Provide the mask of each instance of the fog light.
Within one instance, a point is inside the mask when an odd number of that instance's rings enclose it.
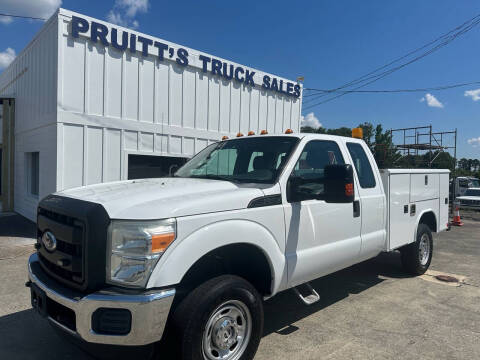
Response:
[[[132,317],[130,311],[126,309],[102,308],[98,308],[92,315],[92,329],[95,333],[99,334],[108,335],[125,335],[129,333],[131,329],[131,325]]]

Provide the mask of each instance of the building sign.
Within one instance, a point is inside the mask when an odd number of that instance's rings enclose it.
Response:
[[[142,51],[141,52],[144,57],[148,56],[150,50],[156,50],[159,61],[163,61],[167,57],[181,66],[188,66],[189,62],[189,54],[187,50],[183,48],[174,49],[166,44],[125,31],[121,31],[121,35],[118,29],[113,27],[109,30],[109,28],[103,24],[93,21],[89,21],[80,17],[72,16],[71,29],[71,36],[78,39],[81,33],[86,34],[90,29],[90,40],[95,43],[99,42],[105,46],[111,46],[120,51],[126,51],[127,49],[132,53],[136,53],[137,49],[137,44],[141,44]],[[273,91],[298,98],[300,95],[300,85],[280,79],[268,75],[264,75],[261,84],[256,84],[254,80],[255,71],[233,64],[203,55],[199,55],[199,59],[202,63],[202,72],[220,76],[228,80],[233,80],[251,86],[259,85],[264,89]]]

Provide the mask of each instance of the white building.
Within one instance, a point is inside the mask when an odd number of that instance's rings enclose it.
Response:
[[[37,35],[0,76],[0,101],[4,104],[0,108],[0,122],[1,179],[1,199],[4,210],[13,210],[31,219],[35,219],[38,200],[50,193],[68,188],[123,179],[164,175],[212,142],[218,141],[225,135],[233,137],[239,132],[246,134],[251,130],[257,133],[264,129],[271,133],[283,132],[288,128],[299,131],[302,86],[291,81],[163,40],[66,10],[61,9],[44,24]]]

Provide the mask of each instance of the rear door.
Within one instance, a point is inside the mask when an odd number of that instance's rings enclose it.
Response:
[[[352,161],[355,171],[358,185],[355,190],[359,194],[361,202],[360,206],[361,210],[361,250],[360,259],[367,259],[381,252],[385,248],[386,234],[386,217],[385,213],[386,209],[386,201],[380,176],[373,156],[364,142],[351,142],[347,141],[346,145]]]

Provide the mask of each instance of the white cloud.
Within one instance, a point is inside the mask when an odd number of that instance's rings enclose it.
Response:
[[[435,96],[429,93],[428,92],[425,96],[420,99],[420,102],[424,102],[426,101],[428,106],[431,107],[443,108],[444,106]]]
[[[301,119],[301,127],[306,127],[317,128],[322,127],[322,125],[319,120],[314,114],[312,111],[305,116],[306,117],[302,116]]]
[[[471,97],[473,101],[479,101],[480,99],[480,89],[475,89],[477,90],[468,90],[464,92],[464,96],[469,97]]]
[[[4,25],[10,24],[13,20],[13,18],[9,16],[0,16],[0,23],[2,24],[6,24]]]
[[[1,9],[3,13],[15,15],[28,16],[47,19],[62,5],[62,0],[1,0]],[[2,20],[0,20],[4,24],[9,23]],[[12,21],[11,17],[9,22]]]
[[[123,26],[133,28],[135,29],[139,27],[139,22],[134,18],[138,14],[147,12],[149,7],[149,0],[116,0],[114,5],[112,9],[108,12],[107,16],[107,20],[112,23]]]
[[[480,146],[480,137],[476,138],[472,138],[468,140],[467,139],[468,144],[473,145],[471,146],[476,147]]]
[[[0,70],[2,70],[9,66],[11,62],[15,59],[16,55],[16,54],[15,50],[9,47],[4,52],[0,52]]]

